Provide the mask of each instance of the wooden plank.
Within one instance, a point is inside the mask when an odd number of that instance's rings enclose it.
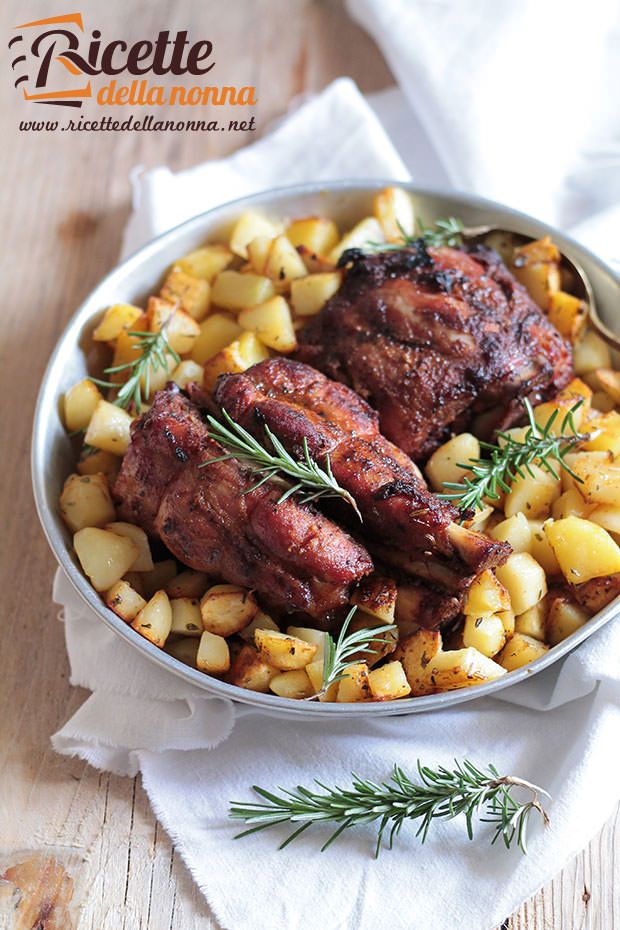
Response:
[[[49,599],[54,565],[34,512],[28,477],[29,432],[37,388],[49,354],[67,319],[104,273],[115,264],[129,207],[129,170],[135,165],[167,164],[176,170],[229,152],[255,137],[251,134],[136,133],[20,134],[16,126],[26,112],[8,80],[0,81],[0,129],[4,140],[2,218],[5,277],[3,284],[2,395],[7,401],[0,429],[4,455],[3,537],[11,542],[2,565],[3,617],[3,669],[0,702],[12,712],[0,715],[0,871],[37,855],[44,888],[51,885],[50,858],[60,864],[74,883],[70,921],[64,919],[63,930],[211,930],[216,927],[204,901],[153,816],[139,781],[99,773],[79,761],[57,756],[49,747],[49,736],[76,710],[87,694],[69,686],[62,630]],[[126,0],[109,0],[97,6],[96,21],[103,32],[136,40],[162,28],[186,28],[198,35],[207,29],[217,51],[217,83],[255,83],[260,91],[256,125],[262,130],[297,95],[320,89],[340,74],[350,74],[366,92],[391,84],[389,70],[372,41],[348,20],[341,3],[326,0],[234,0],[214,6],[207,17],[205,5],[167,0],[134,3],[128,17]],[[617,817],[576,861],[504,925],[513,930],[609,930],[620,923],[620,904],[611,891],[618,871],[619,826]],[[7,0],[0,13],[5,35],[25,16],[22,2]],[[15,918],[14,901],[1,884],[0,926]],[[29,0],[28,18],[50,15],[47,0]],[[44,929],[52,930],[53,911],[49,911]],[[87,26],[96,18],[87,12]],[[234,116],[230,107],[221,116]]]

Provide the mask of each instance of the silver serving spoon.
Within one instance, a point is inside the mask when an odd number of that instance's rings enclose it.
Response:
[[[593,290],[585,271],[580,264],[561,253],[561,272],[568,282],[567,290],[587,302],[589,309],[589,322],[593,329],[610,345],[620,351],[620,336],[608,328],[599,315]],[[524,244],[534,239],[514,232],[489,225],[463,227],[461,234],[465,239],[482,239],[492,233],[507,236],[515,245]]]

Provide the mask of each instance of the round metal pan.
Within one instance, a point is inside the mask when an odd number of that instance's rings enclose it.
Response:
[[[228,203],[196,217],[153,240],[109,273],[86,299],[67,325],[52,355],[41,384],[33,426],[31,463],[34,495],[38,514],[52,551],[78,593],[107,626],[155,663],[214,695],[239,701],[276,714],[337,719],[413,713],[450,707],[458,703],[496,694],[500,689],[518,683],[557,662],[620,612],[620,597],[591,619],[588,623],[534,663],[487,684],[429,696],[392,701],[351,704],[301,702],[246,690],[222,682],[183,664],[148,642],[105,606],[78,566],[72,549],[71,537],[59,515],[58,500],[66,476],[74,470],[74,453],[60,418],[59,407],[62,395],[73,383],[88,375],[86,355],[91,345],[91,333],[106,307],[117,302],[141,303],[156,289],[168,267],[180,256],[208,241],[226,237],[240,213],[252,206],[275,218],[320,215],[332,216],[343,229],[372,212],[373,193],[395,182],[376,180],[306,185],[276,189]],[[584,268],[592,284],[602,319],[614,328],[620,305],[620,280],[600,260],[566,236],[528,216],[488,200],[457,193],[436,193],[400,183],[413,197],[416,213],[428,225],[439,217],[458,216],[467,225],[491,224],[536,238],[549,232],[561,250]]]

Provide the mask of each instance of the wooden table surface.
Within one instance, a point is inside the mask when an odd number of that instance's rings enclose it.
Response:
[[[51,350],[69,317],[99,279],[115,264],[130,199],[128,175],[132,166],[166,164],[175,170],[225,154],[257,137],[248,133],[23,133],[18,120],[34,116],[12,87],[8,60],[1,83],[3,189],[1,200],[4,257],[2,326],[3,472],[2,496],[4,535],[2,568],[3,614],[0,707],[0,871],[34,857],[31,908],[38,909],[37,894],[54,884],[51,856],[70,874],[75,886],[70,918],[50,909],[37,917],[22,904],[18,916],[0,881],[0,930],[206,930],[217,925],[166,835],[157,824],[138,779],[118,778],[52,752],[49,738],[81,704],[87,693],[70,687],[62,628],[50,599],[54,563],[37,520],[31,495],[28,458],[32,414],[39,381]],[[217,68],[211,83],[256,84],[259,98],[256,120],[259,133],[298,94],[320,90],[339,74],[351,75],[363,91],[375,91],[392,84],[391,74],[374,43],[349,21],[339,2],[328,0],[235,0],[204,4],[158,0],[132,2],[130,18],[126,0],[109,0],[104,4],[82,4],[86,22],[111,37],[144,38],[164,28],[187,28],[198,38],[208,36],[215,43]],[[620,905],[613,901],[613,878],[618,876],[620,835],[617,817],[581,854],[502,926],[511,930],[607,930],[620,925]],[[45,0],[6,0],[2,5],[3,36],[19,22],[51,15]],[[54,13],[74,10],[69,4],[54,4]]]

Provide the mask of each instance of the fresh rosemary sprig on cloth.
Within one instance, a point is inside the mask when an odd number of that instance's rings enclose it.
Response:
[[[331,685],[339,681],[346,676],[347,669],[359,661],[356,657],[359,652],[375,652],[374,646],[391,642],[384,636],[397,628],[395,624],[390,624],[369,628],[364,628],[348,634],[348,629],[357,608],[353,606],[344,621],[336,642],[328,632],[325,637],[323,665],[323,681],[321,690],[306,700],[315,700],[327,692]]]
[[[528,421],[527,431],[521,440],[506,432],[497,432],[502,444],[480,442],[481,449],[487,453],[487,457],[471,459],[464,463],[457,463],[459,467],[471,472],[474,477],[465,476],[462,482],[444,482],[447,493],[437,495],[441,498],[453,501],[456,507],[463,511],[483,508],[483,498],[495,500],[500,497],[499,490],[509,493],[511,484],[519,477],[524,478],[526,472],[535,479],[532,465],[537,465],[559,479],[557,466],[571,475],[577,482],[582,483],[582,479],[572,471],[565,457],[579,443],[588,439],[590,434],[579,434],[573,417],[584,401],[580,399],[566,414],[562,421],[559,435],[550,432],[560,413],[557,407],[543,427],[536,423],[530,402],[526,398],[524,402]]]
[[[437,247],[445,246],[458,247],[462,245],[462,235],[465,227],[460,219],[451,216],[445,219],[438,219],[433,226],[426,226],[422,220],[418,218],[416,222],[417,234],[410,235],[405,231],[400,223],[397,224],[402,236],[402,241],[386,243],[368,242],[368,246],[377,251],[387,251],[398,250],[415,245],[416,241],[422,239],[426,245]]]
[[[405,821],[419,821],[416,835],[423,843],[434,821],[449,820],[464,814],[468,838],[474,839],[474,817],[493,824],[495,828],[491,843],[501,838],[508,849],[515,841],[523,853],[527,852],[526,836],[530,814],[535,810],[547,825],[548,817],[540,801],[540,795],[550,796],[544,790],[520,778],[501,775],[492,764],[485,771],[466,760],[450,770],[440,765],[436,770],[418,763],[419,782],[414,781],[395,765],[390,780],[378,784],[353,774],[352,788],[328,787],[316,780],[319,791],[299,786],[294,790],[279,788],[280,794],[275,794],[257,786],[252,789],[265,801],[248,803],[231,802],[230,816],[252,826],[235,837],[242,837],[281,823],[300,824],[279,848],[285,847],[314,823],[331,822],[340,824],[320,850],[326,849],[345,830],[358,825],[379,822],[375,856],[379,854],[384,841],[391,848]],[[517,791],[528,793],[527,799],[518,801]]]
[[[282,503],[294,494],[299,493],[301,502],[308,503],[320,498],[339,497],[351,505],[361,520],[361,515],[352,495],[339,485],[333,475],[329,455],[325,454],[324,469],[310,456],[307,440],[303,440],[303,460],[294,459],[266,424],[264,426],[265,436],[274,451],[270,451],[231,417],[226,410],[221,410],[224,423],[209,414],[207,418],[209,425],[209,436],[218,442],[227,450],[226,454],[202,463],[201,468],[216,462],[234,458],[261,476],[257,483],[245,493],[256,489],[269,480],[284,475],[295,482],[285,489],[277,503]]]
[[[167,355],[178,365],[181,358],[168,342],[165,325],[157,332],[129,331],[127,335],[140,338],[135,346],[136,358],[126,363],[106,368],[104,374],[109,375],[126,371],[130,372],[129,377],[120,386],[115,382],[91,378],[89,379],[99,386],[119,389],[113,404],[126,409],[133,400],[137,414],[141,412],[143,402],[150,395],[150,376],[161,368],[167,369]]]

